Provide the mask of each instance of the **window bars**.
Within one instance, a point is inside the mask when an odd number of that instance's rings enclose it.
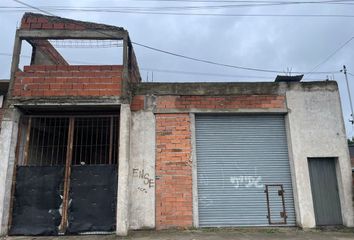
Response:
[[[20,137],[18,157],[18,165],[41,166],[46,166],[65,165],[68,157],[70,157],[71,166],[72,165],[118,164],[119,118],[117,115],[95,115],[91,116],[31,116],[23,118],[21,124],[23,134]],[[73,131],[69,131],[71,123]],[[72,148],[68,147],[72,144]],[[68,155],[68,150],[71,151]]]

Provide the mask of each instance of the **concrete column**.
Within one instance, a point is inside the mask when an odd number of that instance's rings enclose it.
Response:
[[[156,152],[155,143],[155,117],[152,111],[147,110],[143,111],[133,112],[131,122],[131,136],[129,186],[130,190],[129,219],[130,229],[151,229],[155,228],[155,150]]]
[[[0,221],[1,219],[0,228],[0,235],[6,235],[8,231],[8,223],[10,206],[11,196],[11,190],[13,177],[13,173],[15,160],[15,153],[17,141],[18,129],[20,113],[18,110],[13,108],[14,109],[8,109],[5,113],[1,124],[0,141]]]
[[[129,202],[129,170],[130,148],[130,133],[131,117],[130,104],[122,104],[120,112],[120,120],[119,153],[118,182],[117,205],[117,221],[116,234],[120,236],[125,236],[128,234],[129,222],[129,208],[128,210]]]

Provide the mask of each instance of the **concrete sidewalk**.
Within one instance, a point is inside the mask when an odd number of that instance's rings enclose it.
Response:
[[[167,231],[139,231],[131,232],[128,237],[119,237],[111,235],[73,236],[49,237],[6,237],[5,240],[32,240],[36,239],[41,240],[47,239],[54,240],[60,240],[64,239],[73,240],[102,240],[125,239],[148,240],[229,240],[233,239],[240,240],[281,240],[285,239],[300,240],[341,240],[354,239],[354,229],[349,229],[315,230],[304,231],[296,228],[276,228],[274,229],[210,229],[196,230],[174,231],[169,230]]]

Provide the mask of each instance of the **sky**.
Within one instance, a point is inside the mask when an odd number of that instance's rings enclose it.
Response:
[[[349,121],[351,114],[347,89],[343,72],[339,72],[344,64],[352,75],[348,75],[350,90],[354,96],[354,38],[354,1],[348,0],[336,1],[313,0],[322,3],[288,4],[291,0],[272,0],[280,4],[267,5],[271,1],[263,0],[238,1],[234,0],[192,0],[188,1],[180,0],[69,0],[22,0],[26,3],[48,11],[58,16],[80,20],[103,23],[122,27],[128,30],[132,41],[174,53],[230,65],[279,71],[279,74],[311,73],[304,76],[304,81],[322,81],[328,79],[336,80],[339,86],[347,135],[350,138],[354,136],[353,126]],[[180,58],[154,51],[135,45],[134,47],[143,81],[166,82],[245,82],[274,81],[277,73],[250,71],[213,65]],[[0,20],[1,24],[0,39],[0,79],[9,79],[11,58],[16,27],[18,27],[22,16],[25,11],[39,12],[10,0],[0,0]],[[91,43],[92,48],[57,48],[72,64],[121,64],[121,47],[114,46],[110,48],[94,48],[96,43]],[[29,46],[24,45],[22,54],[21,65],[28,63],[30,52]],[[307,17],[303,15],[320,15],[323,17]],[[263,15],[282,15],[280,16],[261,16]],[[309,2],[305,0],[300,0],[296,2]],[[89,9],[94,11],[81,11]]]

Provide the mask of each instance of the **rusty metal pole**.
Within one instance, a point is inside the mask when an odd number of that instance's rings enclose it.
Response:
[[[68,138],[67,148],[66,161],[65,169],[64,186],[63,200],[62,209],[62,217],[60,227],[60,231],[64,233],[67,227],[68,214],[69,200],[70,180],[71,171],[72,153],[73,148],[74,128],[74,119],[72,116],[69,121]]]

